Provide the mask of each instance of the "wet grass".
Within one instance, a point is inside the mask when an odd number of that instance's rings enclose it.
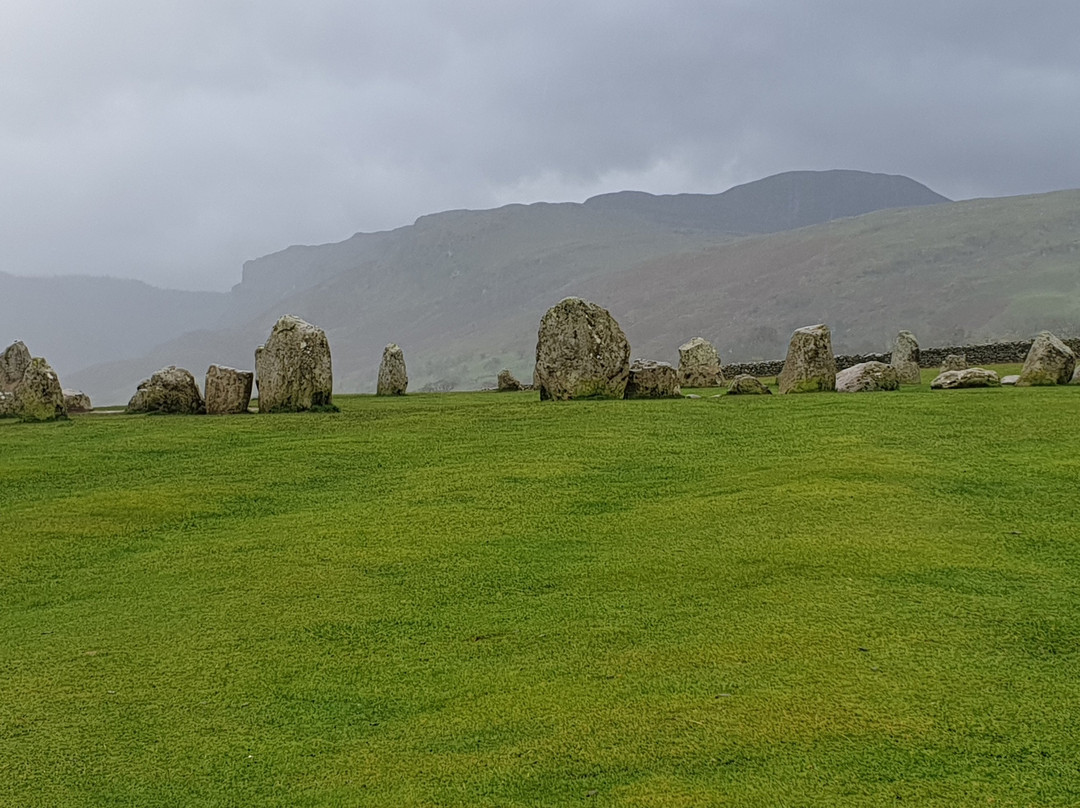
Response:
[[[1071,805],[1080,802],[1080,429],[1080,387],[657,401],[538,403],[532,393],[340,398],[341,414],[153,418],[119,415],[75,417],[69,423],[0,425],[0,804],[17,806],[628,805]]]

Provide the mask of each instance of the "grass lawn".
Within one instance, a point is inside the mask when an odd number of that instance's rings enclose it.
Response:
[[[214,417],[82,416],[57,424],[0,423],[0,806],[548,806],[1077,805],[1080,787],[1080,387],[935,391],[923,387],[898,393],[539,403],[533,393],[340,397],[341,414]]]

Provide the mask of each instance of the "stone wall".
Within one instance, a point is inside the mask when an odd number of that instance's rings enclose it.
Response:
[[[1033,340],[957,346],[920,348],[920,366],[926,368],[938,368],[948,354],[966,354],[968,366],[975,366],[1024,362]],[[742,372],[761,377],[778,375],[784,366],[784,360],[761,361],[763,362],[734,363],[723,366],[723,374],[729,379]],[[841,370],[863,362],[876,361],[890,363],[892,353],[867,353],[869,354],[836,355],[837,370]],[[1080,357],[1080,338],[1062,339]]]

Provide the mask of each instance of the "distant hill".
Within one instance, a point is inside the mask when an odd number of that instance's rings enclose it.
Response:
[[[787,329],[760,305],[761,290],[750,277],[732,267],[730,283],[742,282],[753,299],[736,298],[727,289],[708,286],[693,292],[679,279],[697,256],[718,256],[747,243],[766,244],[772,234],[884,209],[935,206],[929,210],[948,210],[947,199],[908,178],[850,171],[784,173],[714,195],[687,194],[662,197],[633,192],[602,195],[580,203],[512,205],[492,210],[445,212],[422,217],[412,225],[387,232],[360,234],[337,244],[292,247],[245,264],[242,281],[228,295],[195,297],[159,289],[148,300],[111,285],[102,302],[82,304],[95,317],[79,320],[81,335],[68,328],[67,308],[78,301],[45,307],[24,301],[24,317],[46,309],[46,321],[57,324],[51,342],[26,340],[33,351],[52,358],[67,385],[85,388],[99,403],[125,401],[138,381],[163,364],[176,363],[201,374],[211,361],[251,368],[254,350],[281,313],[295,313],[326,328],[333,348],[337,390],[371,390],[382,346],[393,340],[404,347],[413,390],[441,378],[467,388],[489,383],[503,364],[528,377],[537,321],[546,308],[567,294],[587,292],[617,313],[636,348],[669,359],[680,341],[699,332],[716,339],[726,336],[725,306],[758,307],[754,328]],[[106,340],[96,344],[97,360],[88,368],[87,351],[66,354],[62,346],[105,328],[126,335],[121,349]],[[739,334],[739,350],[753,352],[760,342]],[[725,359],[734,359],[732,338],[718,340]],[[690,297],[676,308],[668,288]],[[9,336],[8,324],[0,312],[0,341]],[[809,306],[798,324],[814,319]],[[641,307],[620,312],[622,301]],[[55,295],[43,289],[40,304]]]

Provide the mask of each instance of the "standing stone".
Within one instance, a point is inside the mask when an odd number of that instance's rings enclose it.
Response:
[[[81,391],[65,389],[61,392],[63,392],[66,413],[83,413],[92,411],[92,406],[91,401],[88,395]]]
[[[66,417],[63,392],[59,379],[47,361],[42,358],[32,358],[24,371],[23,377],[14,391],[14,414],[22,420],[31,421],[49,421]]]
[[[827,325],[820,324],[797,329],[792,335],[783,369],[778,377],[779,390],[780,394],[826,391],[835,390],[836,364],[831,343],[831,332]]]
[[[960,371],[968,368],[967,360],[965,354],[948,354],[941,365],[941,374],[950,371]]]
[[[837,392],[850,393],[898,390],[900,385],[898,372],[894,366],[875,361],[855,365],[837,373],[835,383]]]
[[[996,372],[980,368],[966,368],[961,370],[944,371],[931,382],[931,389],[949,389],[979,387],[995,387],[1000,385],[1000,380]]]
[[[625,399],[646,398],[682,398],[680,386],[677,370],[668,363],[636,359],[630,365],[628,378],[625,390]]]
[[[629,375],[630,346],[621,328],[607,310],[593,303],[574,297],[568,297],[548,310],[542,319],[539,327],[534,378],[539,388],[541,400],[565,400],[581,398],[623,398]]]
[[[732,380],[727,392],[728,395],[771,395],[770,389],[756,377],[750,374],[739,374]]]
[[[290,412],[310,410],[315,407],[332,407],[332,393],[333,381],[330,348],[324,331],[293,315],[286,315],[277,320],[265,344],[256,349],[255,360],[259,412]]]
[[[899,332],[895,340],[890,364],[896,371],[900,384],[907,385],[921,385],[920,356],[920,350],[916,338],[911,332],[904,330]]]
[[[21,341],[16,341],[0,354],[0,392],[11,393],[21,382],[25,373],[31,362],[31,355],[25,344]]]
[[[148,379],[140,383],[135,394],[130,400],[127,406],[127,413],[200,414],[205,412],[204,402],[197,383],[193,375],[185,369],[174,366],[168,366],[156,372]]]
[[[377,388],[377,396],[404,395],[406,391],[408,382],[405,363],[402,350],[397,344],[391,343],[385,347],[378,373]]]
[[[205,407],[207,414],[236,414],[247,413],[249,407],[254,377],[254,372],[244,371],[212,364],[208,368],[205,379]]]
[[[1075,353],[1058,338],[1049,331],[1042,331],[1036,337],[1028,353],[1016,386],[1035,386],[1065,384],[1070,382],[1076,366]]]
[[[497,390],[500,392],[508,392],[519,391],[523,389],[521,382],[515,378],[509,369],[503,369],[499,371],[497,379]]]
[[[679,357],[678,378],[681,385],[689,387],[717,387],[725,383],[718,353],[713,345],[701,337],[695,337],[679,347]]]

